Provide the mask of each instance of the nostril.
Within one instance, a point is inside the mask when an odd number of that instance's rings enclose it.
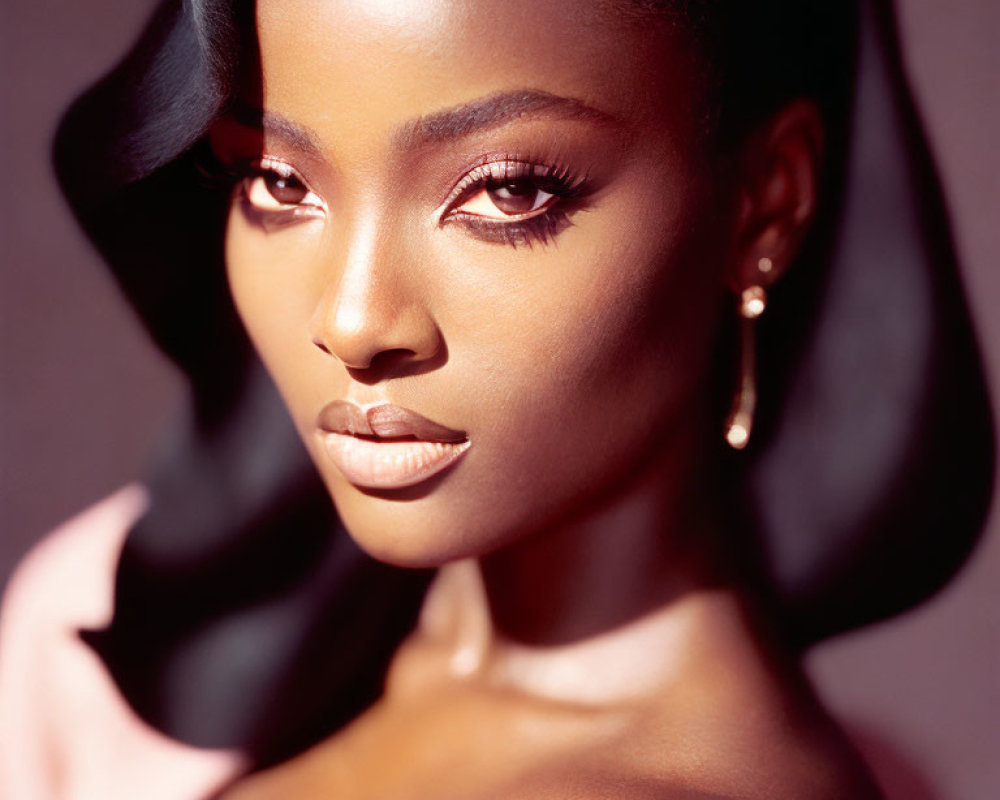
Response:
[[[330,350],[322,340],[315,338],[312,343],[320,350],[328,355],[333,355]]]
[[[381,351],[375,354],[370,361],[368,368],[373,370],[377,369],[387,372],[398,368],[402,365],[414,359],[416,354],[413,350],[405,348],[394,348]]]
[[[370,385],[391,377],[400,377],[420,368],[421,362],[414,358],[415,354],[412,350],[404,348],[394,348],[375,353],[366,364],[354,364],[344,363],[353,379],[361,383]]]

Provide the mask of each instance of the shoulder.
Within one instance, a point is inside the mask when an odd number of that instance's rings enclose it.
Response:
[[[869,770],[834,722],[821,713],[811,713],[787,707],[762,707],[750,702],[721,714],[711,708],[701,720],[688,718],[677,728],[663,736],[649,735],[646,751],[633,756],[632,771],[646,778],[650,796],[668,799],[679,797],[755,800],[848,800],[883,800]]]
[[[198,751],[173,741],[152,730],[133,714],[98,657],[79,639],[78,630],[105,627],[112,617],[114,576],[121,547],[129,530],[147,507],[147,494],[142,487],[133,483],[67,522],[35,545],[12,575],[0,606],[0,796],[36,800],[74,796],[111,798],[133,796],[165,798],[186,797],[231,775],[240,763],[232,753]],[[160,773],[171,792],[149,789],[149,782]]]

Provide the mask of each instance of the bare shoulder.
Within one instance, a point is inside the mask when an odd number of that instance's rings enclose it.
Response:
[[[637,739],[644,743],[639,747],[621,743],[629,758],[623,760],[631,774],[646,776],[649,794],[636,794],[636,798],[660,798],[667,800],[677,797],[759,800],[879,800],[883,797],[866,765],[837,726],[820,708],[811,709],[773,703],[759,705],[749,701],[744,707],[729,707],[723,715],[709,706],[698,712],[696,704],[688,719],[656,720]]]
[[[656,736],[633,731],[627,740],[580,758],[578,762],[546,773],[534,782],[525,800],[563,800],[567,797],[592,800],[614,797],[624,800],[834,800],[884,800],[865,765],[836,730],[823,724],[811,729],[792,725],[782,729],[757,728],[752,720],[733,720],[733,726],[720,736],[710,725],[689,727],[683,734],[668,733],[659,743]]]
[[[519,775],[515,780],[495,785],[487,773],[457,792],[438,786],[425,794],[426,786],[410,790],[399,796],[408,800],[430,796],[445,800],[563,800],[606,800],[611,797],[620,800],[804,800],[880,800],[881,796],[864,781],[845,780],[843,775],[821,775],[822,769],[807,776],[791,774],[774,775],[762,780],[759,769],[746,774],[732,765],[704,765],[699,775],[642,776],[623,770],[605,770],[581,763],[573,765],[550,765],[544,769]],[[320,800],[332,796],[330,788],[342,789],[323,780],[299,780],[280,769],[251,776],[233,785],[218,800]],[[335,795],[353,800],[373,800],[380,796],[363,783],[351,786],[346,793]],[[396,770],[391,754],[386,754],[385,770]],[[442,776],[441,784],[448,784],[448,777]]]
[[[232,754],[203,753],[170,740],[145,725],[129,708],[101,661],[79,638],[78,630],[104,627],[112,617],[114,576],[121,547],[128,532],[147,506],[146,491],[135,483],[119,491],[54,530],[28,553],[11,577],[0,606],[0,796],[30,800],[46,800],[68,796],[113,798],[134,796],[140,786],[144,797],[180,798],[194,795],[189,790],[217,784],[219,775],[229,776],[239,763]],[[179,781],[168,779],[148,792],[150,780],[177,773]]]
[[[746,705],[722,710],[693,698],[689,711],[665,715],[638,709],[604,718],[585,713],[554,714],[518,711],[516,698],[498,698],[495,703],[476,696],[452,695],[423,698],[411,708],[385,699],[340,732],[288,762],[235,783],[223,796],[223,800],[317,800],[334,796],[346,800],[421,800],[427,796],[442,800],[602,800],[798,800],[874,800],[879,797],[861,765],[831,723],[796,720],[780,711]]]

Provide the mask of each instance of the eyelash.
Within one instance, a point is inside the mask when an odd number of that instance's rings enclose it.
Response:
[[[326,207],[324,202],[297,170],[285,161],[271,157],[265,157],[236,166],[238,180],[235,189],[245,215],[255,223],[269,231],[280,227],[319,217],[325,214]],[[266,208],[251,198],[257,181],[282,180],[286,182],[290,179],[300,186],[306,194],[302,200],[284,203],[278,199],[270,187],[264,186],[263,190],[271,201],[284,208]],[[310,196],[316,199],[312,202],[305,202]]]
[[[206,146],[194,153],[193,164],[200,185],[207,189],[219,192],[240,202],[243,213],[253,222],[269,231],[279,227],[313,218],[325,211],[325,206],[309,184],[293,166],[284,160],[269,156],[231,161],[219,157]],[[291,204],[285,209],[264,209],[254,204],[249,197],[253,182],[258,179],[275,177],[286,179],[292,178],[320,202],[305,204]]]
[[[439,226],[458,224],[476,238],[489,243],[509,245],[513,247],[547,244],[572,224],[570,216],[584,206],[584,200],[589,193],[589,181],[586,175],[576,175],[566,166],[529,158],[508,156],[485,161],[470,169],[449,193],[438,221]],[[287,162],[272,156],[231,162],[220,159],[207,148],[195,157],[194,164],[204,185],[235,194],[247,216],[257,224],[269,230],[315,217],[320,206],[313,204],[280,210],[263,209],[250,202],[249,191],[255,179],[277,176],[294,178],[309,192],[315,194],[298,171]],[[552,195],[553,200],[538,210],[504,221],[462,211],[462,205],[492,184],[496,187],[530,177],[537,190]]]
[[[491,243],[506,244],[514,247],[548,243],[557,235],[571,225],[570,215],[582,207],[582,201],[588,193],[589,182],[586,177],[573,174],[569,168],[558,164],[548,164],[534,159],[505,157],[484,162],[470,170],[451,191],[443,205],[445,209],[439,219],[439,225],[459,223],[477,238]],[[539,211],[532,211],[530,216],[518,216],[509,221],[501,221],[462,211],[461,206],[480,192],[525,178],[530,178],[536,189],[551,195],[554,199]]]

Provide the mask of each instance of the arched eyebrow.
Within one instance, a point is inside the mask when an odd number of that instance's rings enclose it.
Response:
[[[535,90],[521,89],[512,91],[500,92],[422,117],[405,124],[394,134],[393,139],[397,147],[405,149],[424,144],[460,138],[479,131],[504,124],[516,118],[545,116],[562,119],[574,119],[612,126],[621,125],[620,120],[577,99]]]
[[[245,103],[236,102],[230,110],[230,116],[241,125],[263,132],[267,136],[277,139],[302,152],[319,159],[324,157],[320,138],[313,130],[290,119],[276,112],[255,108]]]
[[[500,92],[403,123],[392,135],[393,144],[399,149],[411,149],[422,145],[458,139],[479,131],[505,124],[515,119],[529,117],[544,117],[587,121],[604,126],[620,127],[623,123],[618,118],[576,99],[537,90],[521,89]],[[230,114],[240,124],[262,131],[314,157],[323,158],[323,150],[320,137],[311,129],[272,111],[257,109],[245,104],[236,103]]]

